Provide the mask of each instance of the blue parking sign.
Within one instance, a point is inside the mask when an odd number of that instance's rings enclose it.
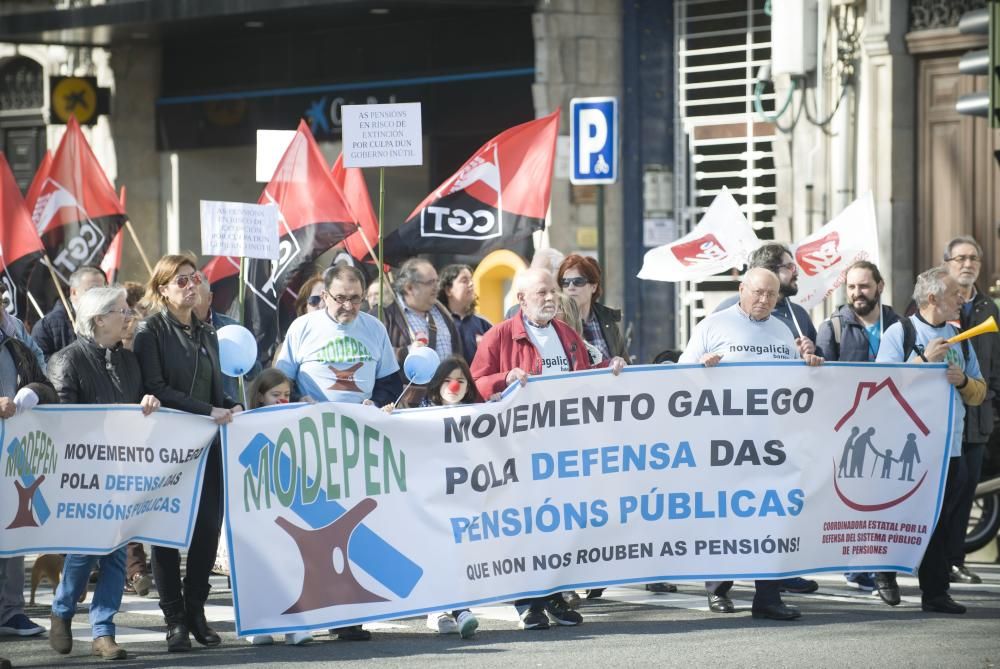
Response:
[[[617,99],[612,97],[572,98],[570,106],[572,161],[570,181],[574,184],[604,184],[616,182],[618,170],[617,143]]]

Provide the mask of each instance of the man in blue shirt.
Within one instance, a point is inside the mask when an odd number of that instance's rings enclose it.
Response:
[[[979,406],[988,392],[973,348],[946,342],[958,331],[947,321],[958,320],[963,302],[958,282],[950,275],[947,267],[935,267],[918,276],[913,295],[918,311],[909,319],[916,333],[913,351],[904,350],[905,335],[902,320],[885,330],[876,362],[947,362],[946,378],[958,392],[952,394],[953,412],[950,464],[940,514],[918,571],[919,584],[922,591],[922,610],[929,612],[964,614],[967,609],[953,600],[948,593],[950,581],[949,540],[955,510],[965,483],[966,471],[957,464],[962,452],[962,441],[966,406]],[[968,348],[967,356],[962,348]]]

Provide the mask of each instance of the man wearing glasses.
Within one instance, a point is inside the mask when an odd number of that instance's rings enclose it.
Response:
[[[317,400],[384,405],[394,402],[403,388],[398,375],[399,368],[385,328],[377,319],[360,311],[364,293],[364,277],[358,269],[347,265],[336,265],[327,272],[323,301],[326,308],[297,318],[289,327],[275,366],[286,374],[295,384],[299,395]]]
[[[960,490],[951,522],[948,543],[951,583],[981,584],[981,578],[965,566],[965,536],[977,485],[979,481],[986,447],[992,435],[995,417],[994,404],[1000,396],[1000,334],[986,333],[971,339],[970,343],[978,360],[982,376],[987,384],[987,399],[979,406],[966,406],[965,424],[961,457],[951,462],[964,470],[965,483]],[[951,240],[946,247],[944,258],[949,275],[957,281],[964,302],[960,314],[960,327],[963,331],[982,323],[990,318],[1000,321],[1000,314],[992,299],[978,291],[976,284],[982,265],[982,248],[973,237],[961,236]]]
[[[773,318],[780,293],[779,278],[775,273],[762,267],[749,269],[739,287],[738,303],[726,309],[715,312],[696,326],[689,342],[678,362],[713,367],[722,362],[752,362],[770,360],[793,360],[802,359],[810,366],[820,365],[824,360],[811,352],[803,352],[786,327]],[[800,616],[799,609],[785,605],[780,598],[781,589],[787,589],[787,580],[756,580],[752,610],[752,617],[779,620],[792,620]],[[736,610],[728,594],[733,581],[706,582],[710,610],[717,613],[731,613]]]
[[[405,261],[397,273],[394,285],[397,297],[392,305],[383,305],[383,320],[398,362],[401,365],[410,351],[423,346],[433,347],[442,361],[452,355],[463,356],[463,350],[461,338],[446,306],[438,301],[438,275],[432,264],[424,259],[414,258]],[[412,406],[419,403],[424,393],[424,388],[412,387],[407,396],[407,403]]]

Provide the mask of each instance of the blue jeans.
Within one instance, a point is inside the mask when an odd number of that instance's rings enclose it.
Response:
[[[114,636],[115,630],[113,618],[120,608],[125,580],[126,547],[124,547],[104,556],[92,555],[70,554],[66,556],[62,578],[58,586],[52,607],[52,614],[68,621],[73,618],[80,595],[86,590],[90,574],[95,564],[99,564],[100,573],[90,606],[89,616],[93,632],[94,639],[104,636]]]

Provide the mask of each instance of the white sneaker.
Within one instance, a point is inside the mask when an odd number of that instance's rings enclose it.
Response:
[[[273,639],[271,635],[265,635],[255,635],[247,637],[247,641],[251,644],[256,646],[263,645],[269,645],[273,644]]]
[[[308,632],[294,632],[285,634],[285,645],[301,645],[312,641],[313,639],[312,635]]]
[[[447,613],[432,613],[428,614],[426,624],[429,629],[444,634],[451,634],[459,632],[459,627],[455,620]]]
[[[465,639],[471,638],[475,633],[479,624],[478,620],[470,611],[466,610],[459,613],[457,617],[457,624],[458,630],[462,638]]]

